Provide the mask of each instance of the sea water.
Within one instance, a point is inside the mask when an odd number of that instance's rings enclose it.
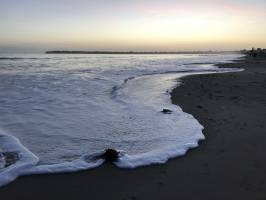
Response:
[[[4,54],[0,54],[0,186],[8,183],[21,175],[27,175],[41,173],[53,173],[70,172],[88,169],[101,165],[104,161],[92,157],[101,153],[106,149],[111,148],[121,152],[121,156],[115,164],[120,167],[129,168],[152,164],[165,163],[168,159],[185,154],[187,150],[198,146],[198,142],[204,139],[203,126],[190,114],[183,112],[181,108],[171,103],[170,96],[171,90],[179,84],[181,77],[196,74],[230,72],[239,71],[239,69],[220,69],[213,64],[224,63],[238,59],[243,55],[237,54],[190,54],[166,55],[88,55]],[[5,155],[17,153],[16,159],[7,166]],[[165,114],[161,112],[164,108],[171,110],[173,114]]]

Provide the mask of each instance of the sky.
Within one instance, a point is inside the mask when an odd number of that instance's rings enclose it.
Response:
[[[183,1],[177,0],[0,0],[0,52],[40,52],[48,50],[99,50],[122,51],[183,51],[206,50],[235,50],[254,47],[266,48],[266,0],[187,0]]]

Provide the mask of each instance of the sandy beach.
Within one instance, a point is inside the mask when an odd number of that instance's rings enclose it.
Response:
[[[236,63],[219,65],[222,67],[230,67],[245,68],[244,72],[222,74],[200,75],[182,78],[183,85],[173,90],[172,95],[172,101],[180,106],[184,111],[193,115],[205,128],[204,133],[206,138],[198,148],[189,151],[185,156],[173,159],[163,165],[143,167],[131,170],[120,169],[108,163],[92,170],[72,174],[38,175],[22,177],[0,189],[0,198],[4,200],[26,199],[30,200],[41,199],[112,199],[116,200],[155,199],[183,200],[196,199],[201,200],[238,199],[245,200],[266,199],[266,159],[265,155],[266,145],[265,123],[266,115],[266,59],[260,58],[247,58]]]

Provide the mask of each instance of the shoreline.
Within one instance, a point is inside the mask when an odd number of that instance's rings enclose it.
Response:
[[[171,94],[173,103],[178,105],[186,112],[193,115],[205,128],[204,133],[207,139],[201,142],[199,147],[191,150],[184,156],[172,159],[165,164],[143,167],[135,169],[120,169],[110,164],[105,164],[98,168],[87,171],[70,174],[44,175],[36,175],[19,178],[14,182],[0,189],[0,196],[6,199],[17,199],[21,198],[34,199],[62,198],[67,199],[83,199],[87,197],[94,199],[209,199],[257,199],[266,197],[266,177],[265,173],[266,165],[266,160],[263,155],[266,138],[263,134],[266,111],[264,107],[266,100],[266,88],[262,86],[266,83],[266,68],[264,59],[258,60],[248,59],[235,63],[219,64],[218,67],[234,67],[245,68],[245,71],[236,73],[195,75],[182,78],[183,85],[174,89]]]

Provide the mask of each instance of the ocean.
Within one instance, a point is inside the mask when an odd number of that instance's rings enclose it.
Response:
[[[104,160],[94,158],[108,149],[114,149],[120,152],[120,156],[115,165],[125,168],[134,168],[140,166],[165,163],[169,159],[185,154],[189,149],[197,147],[199,141],[205,139],[202,131],[204,127],[190,114],[183,112],[181,108],[171,103],[170,94],[171,90],[182,83],[180,78],[185,76],[198,74],[236,72],[242,69],[217,68],[214,64],[230,62],[241,58],[242,54],[182,54],[160,55],[114,55],[86,54],[82,55],[60,54],[0,54],[0,186],[5,185],[22,175],[73,172],[93,168],[102,164]],[[167,109],[172,112],[167,114],[163,113],[162,109]]]

